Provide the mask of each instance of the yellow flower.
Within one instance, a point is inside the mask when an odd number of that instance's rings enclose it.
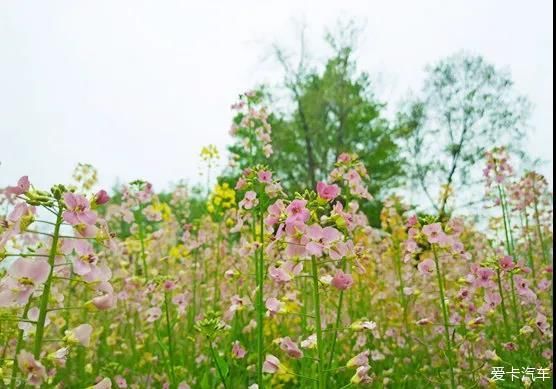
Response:
[[[215,145],[210,144],[212,145],[204,146],[201,150],[201,151],[200,155],[203,160],[219,159],[219,154],[218,150]]]

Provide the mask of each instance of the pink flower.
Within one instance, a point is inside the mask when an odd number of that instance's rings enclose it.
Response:
[[[369,376],[368,373],[370,369],[370,365],[362,365],[362,366],[357,367],[355,375],[351,378],[350,382],[355,385],[360,384],[370,384],[372,381],[372,377]]]
[[[265,303],[265,307],[267,308],[269,314],[272,315],[276,314],[281,311],[283,307],[283,303],[279,300],[273,297],[267,299]]]
[[[18,181],[16,186],[8,186],[5,190],[5,194],[8,195],[14,195],[16,196],[24,194],[30,189],[30,183],[28,177],[29,176],[22,176]]]
[[[272,181],[272,172],[268,171],[260,171],[257,176],[260,183],[270,184]]]
[[[285,237],[286,248],[285,253],[288,258],[302,257],[307,254],[306,249],[306,245],[309,240],[305,235],[306,225],[299,221],[295,221],[286,224],[285,228],[286,238]],[[280,227],[276,235],[277,239],[281,237],[283,233],[282,229]]]
[[[377,326],[376,322],[367,320],[363,321],[359,320],[354,322],[348,327],[351,329],[355,331],[369,330],[370,331],[374,330]]]
[[[20,232],[19,224],[24,217],[34,215],[36,211],[34,207],[30,207],[25,203],[18,203],[7,217],[7,221],[14,225],[17,224],[17,232]]]
[[[256,206],[259,202],[257,198],[257,194],[253,191],[249,191],[245,193],[244,199],[240,201],[238,205],[243,208],[247,210],[249,210]]]
[[[268,195],[270,198],[274,198],[279,195],[282,190],[282,187],[280,183],[275,182],[273,183],[266,184],[265,191]]]
[[[187,302],[188,302],[186,295],[182,293],[183,294],[178,294],[174,296],[173,295],[172,302],[173,304],[177,305],[177,309],[179,314],[183,314],[184,313],[187,306]]]
[[[78,343],[85,347],[89,346],[91,334],[93,329],[91,325],[87,324],[82,324],[75,328],[70,331],[67,331],[68,340],[74,343]]]
[[[336,161],[343,163],[349,163],[351,160],[351,156],[347,153],[342,153],[338,156],[338,160]]]
[[[332,216],[337,215],[341,217],[344,220],[348,230],[352,231],[356,226],[355,219],[353,215],[351,213],[344,211],[344,208],[341,202],[337,202],[333,205]]]
[[[435,266],[435,262],[431,259],[430,258],[424,260],[419,263],[417,267],[419,272],[424,275],[430,275],[434,272]]]
[[[79,242],[75,242],[75,248],[77,255],[74,261],[74,270],[75,274],[82,276],[86,275],[90,273],[95,270],[98,263],[98,256],[94,253],[93,248],[86,240],[79,240]]]
[[[515,265],[512,259],[512,257],[505,255],[507,256],[502,257],[499,262],[501,269],[508,271],[513,269]]]
[[[447,226],[451,231],[452,234],[459,237],[464,230],[464,224],[462,219],[460,218],[454,218],[449,221],[448,220]]]
[[[351,287],[353,283],[353,279],[351,275],[343,272],[342,270],[338,270],[334,277],[332,278],[331,285],[340,290],[345,290]]]
[[[35,207],[30,207],[25,203],[18,203],[3,222],[0,218],[0,249],[4,247],[9,240],[21,232],[25,230],[28,225],[33,221],[33,216],[36,212]]]
[[[518,347],[517,344],[516,344],[512,342],[506,342],[508,343],[503,343],[503,346],[506,350],[511,351],[517,351]]]
[[[487,291],[484,298],[485,302],[490,309],[493,309],[497,307],[501,302],[501,297],[497,292],[491,291]]]
[[[416,241],[412,239],[407,239],[405,242],[405,248],[406,252],[411,253],[415,253],[418,249],[418,245]]]
[[[550,329],[550,325],[547,320],[546,316],[539,312],[536,317],[535,319],[535,323],[538,329],[543,333]]]
[[[112,383],[110,379],[108,378],[104,378],[92,387],[94,389],[108,389],[112,388]]]
[[[416,225],[418,221],[418,220],[416,215],[413,215],[408,218],[406,223],[406,227],[412,227]]]
[[[529,284],[528,280],[527,280],[521,276],[515,276],[514,281],[515,279],[515,284],[517,293],[527,301],[530,302],[534,302],[536,299],[536,294],[529,288]]]
[[[296,343],[292,341],[290,337],[284,337],[286,338],[281,338],[279,344],[281,349],[286,352],[287,355],[292,358],[298,359],[302,357],[303,357],[303,353],[299,348]]]
[[[247,352],[242,346],[239,341],[235,341],[232,345],[232,356],[237,359],[243,359],[245,356]]]
[[[307,348],[312,349],[316,347],[317,342],[317,338],[316,334],[312,334],[306,339],[302,341],[301,342],[300,344],[302,348]]]
[[[435,224],[426,225],[422,228],[422,232],[426,235],[428,242],[432,244],[439,243],[443,240],[444,236],[444,231],[443,233],[442,227],[440,223],[433,223]]]
[[[129,388],[127,382],[125,378],[119,375],[118,375],[114,377],[114,382],[115,382],[117,387],[121,389]]]
[[[106,203],[111,199],[105,190],[99,190],[94,197],[94,203],[97,205],[102,205]]]
[[[269,267],[269,271],[268,273],[270,278],[276,282],[280,284],[286,283],[290,281],[303,270],[303,263],[299,262],[298,264],[294,264],[294,263],[290,261],[286,261],[279,267]]]
[[[97,217],[96,213],[90,209],[90,205],[88,201],[84,196],[68,192],[64,194],[64,200],[67,210],[63,212],[63,217],[66,222],[72,225],[76,225],[80,224],[91,225],[95,224]]]
[[[285,210],[285,206],[282,200],[277,200],[276,202],[268,207],[268,215],[265,220],[265,224],[271,226],[272,226],[278,223],[280,219],[281,215]]]
[[[33,260],[28,260],[20,258],[11,264],[7,271],[8,277],[5,277],[0,283],[0,307],[5,307],[13,305],[22,305],[26,304],[33,292],[42,284],[47,280],[50,272],[50,265],[46,261],[41,259]]]
[[[307,228],[307,235],[311,241],[306,244],[307,253],[319,257],[323,256],[323,252],[327,252],[330,257],[335,260],[338,260],[342,258],[347,254],[348,248],[345,242],[342,241],[342,234],[336,229],[332,227],[327,227],[323,228],[317,224],[313,224]]]
[[[238,295],[233,295],[230,299],[231,303],[230,306],[226,312],[225,317],[226,320],[230,320],[232,318],[236,311],[240,311],[244,309],[245,305],[246,305],[244,299],[242,298]]]
[[[26,377],[28,384],[35,386],[41,386],[44,381],[47,377],[46,370],[44,366],[38,361],[36,361],[32,354],[24,350],[22,350],[17,357],[18,366],[21,371]]]
[[[369,364],[369,360],[368,360],[370,353],[367,349],[349,360],[346,365],[349,368],[355,367],[364,366]]]
[[[269,158],[273,153],[273,149],[271,144],[267,144],[263,146],[263,152],[266,158]]]
[[[160,308],[158,307],[151,307],[146,311],[147,315],[146,321],[149,323],[151,323],[157,320],[162,316],[162,312]]]
[[[310,211],[306,208],[307,200],[295,199],[287,206],[286,211],[287,216],[286,222],[287,224],[295,222],[299,222],[304,223],[308,220],[310,216]]]
[[[240,190],[244,188],[246,186],[247,182],[244,177],[240,177],[237,182],[235,188],[236,190]]]
[[[166,292],[172,291],[173,290],[176,288],[176,284],[174,281],[170,280],[165,280],[163,284],[163,287]]]
[[[112,308],[116,302],[116,297],[112,285],[108,282],[105,281],[100,283],[97,287],[96,291],[101,293],[101,295],[96,297],[92,298],[92,303],[97,309],[102,310],[106,310]]]
[[[273,374],[279,371],[281,365],[279,359],[274,356],[275,355],[268,354],[266,357],[262,367],[262,371],[265,373]]]
[[[324,182],[318,182],[317,185],[316,189],[319,196],[320,197],[328,201],[330,201],[334,199],[340,194],[340,190],[339,186],[335,184],[329,185]]]
[[[476,270],[476,277],[474,282],[474,286],[476,287],[491,288],[496,286],[496,285],[492,279],[496,273],[495,272],[495,271],[489,268],[480,268]]]

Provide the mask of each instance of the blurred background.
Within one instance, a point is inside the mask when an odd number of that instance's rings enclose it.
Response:
[[[553,6],[551,1],[367,1],[163,1],[2,1],[0,10],[0,187],[13,184],[23,174],[39,187],[68,181],[78,161],[97,167],[100,186],[107,187],[139,178],[151,181],[159,191],[185,181],[191,186],[203,184],[227,168],[231,151],[241,157],[241,145],[229,135],[234,113],[229,109],[241,93],[254,88],[261,90],[272,117],[274,153],[269,163],[289,189],[301,189],[325,178],[339,152],[356,151],[364,160],[372,178],[371,192],[379,199],[390,193],[399,193],[426,208],[438,208],[439,193],[450,183],[450,190],[462,193],[452,207],[464,210],[479,203],[484,151],[494,146],[509,146],[518,170],[534,169],[545,175],[552,186],[553,68]],[[200,158],[201,149],[212,143],[220,155],[209,178]]]

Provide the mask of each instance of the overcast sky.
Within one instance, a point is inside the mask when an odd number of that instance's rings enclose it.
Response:
[[[231,116],[229,107],[239,93],[261,82],[275,82],[280,78],[279,68],[262,60],[272,43],[279,42],[286,46],[295,44],[295,20],[306,22],[314,58],[324,58],[321,40],[325,26],[334,26],[339,17],[354,18],[366,25],[357,54],[359,69],[368,71],[376,81],[378,95],[393,108],[411,90],[417,90],[422,83],[425,65],[462,49],[482,54],[492,63],[510,69],[519,91],[529,96],[534,105],[532,125],[536,130],[530,134],[527,151],[550,162],[541,169],[552,181],[553,75],[553,36],[552,1],[467,0],[371,1],[299,1],[240,1],[148,1],[128,0],[90,1],[2,0],[0,6],[0,187],[13,183],[25,173],[40,187],[68,181],[77,162],[90,162],[98,168],[102,185],[110,187],[118,180],[149,179],[159,188],[183,178],[196,182],[199,170],[199,151],[203,145],[214,144],[222,151],[230,140],[228,133]]]

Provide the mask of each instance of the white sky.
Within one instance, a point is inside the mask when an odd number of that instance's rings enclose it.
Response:
[[[315,59],[324,58],[321,39],[325,27],[334,25],[339,17],[355,18],[366,26],[357,55],[360,69],[368,71],[377,82],[378,95],[393,107],[411,90],[420,89],[426,65],[463,48],[481,54],[496,65],[509,68],[520,91],[529,96],[535,107],[531,123],[536,130],[529,137],[527,151],[550,162],[541,169],[552,181],[553,73],[553,36],[552,1],[467,0],[371,1],[285,1],[137,1],[86,1],[2,0],[0,7],[0,187],[13,183],[22,175],[29,175],[32,182],[41,187],[68,181],[77,162],[90,162],[98,168],[102,184],[110,188],[117,180],[148,179],[160,188],[181,178],[197,181],[199,169],[198,155],[202,146],[213,142],[222,152],[229,141],[230,105],[239,93],[263,81],[277,81],[280,76],[278,67],[261,60],[275,41],[291,47],[296,43],[293,20],[305,20]]]

